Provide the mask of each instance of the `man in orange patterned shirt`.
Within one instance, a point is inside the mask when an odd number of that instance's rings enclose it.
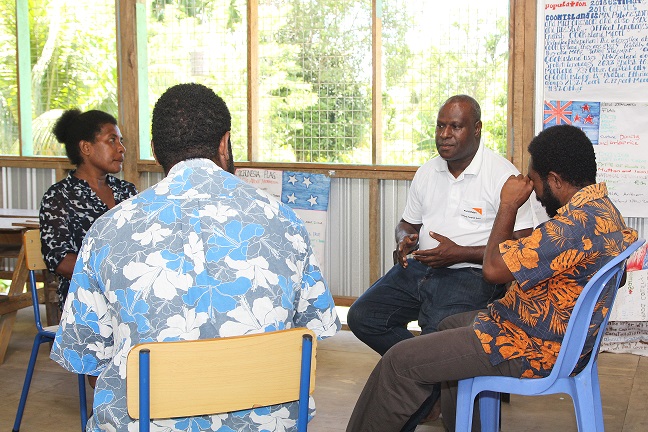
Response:
[[[377,364],[359,398],[347,428],[348,432],[377,431],[399,431],[426,398],[435,383],[443,382],[442,402],[443,420],[447,429],[453,431],[457,380],[476,376],[493,375],[534,378],[548,375],[555,362],[569,318],[581,290],[597,271],[637,239],[637,232],[627,227],[622,216],[608,197],[605,183],[596,184],[596,160],[592,143],[581,130],[572,126],[562,125],[543,130],[529,145],[530,159],[528,176],[511,176],[502,189],[499,209],[484,253],[483,276],[490,283],[512,283],[504,297],[490,304],[486,310],[464,313],[448,317],[438,326],[441,331],[400,342],[388,351]],[[516,212],[533,191],[551,218],[536,228],[528,238],[512,239]],[[601,323],[605,309],[596,312],[595,322]],[[596,325],[590,331],[590,337],[599,329]],[[474,422],[474,430],[479,430],[479,422]]]

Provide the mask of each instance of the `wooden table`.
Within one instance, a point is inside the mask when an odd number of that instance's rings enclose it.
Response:
[[[35,209],[12,209],[0,208],[0,217],[19,218],[27,218],[38,219],[39,215],[39,211]]]
[[[28,279],[28,270],[25,263],[24,250],[22,242],[22,233],[29,228],[38,228],[38,220],[31,217],[11,217],[5,216],[0,218],[0,258],[15,258],[16,262],[12,275],[9,291],[6,295],[0,296],[0,364],[2,364],[7,350],[16,317],[17,310],[31,306],[31,293],[23,293],[25,285]]]

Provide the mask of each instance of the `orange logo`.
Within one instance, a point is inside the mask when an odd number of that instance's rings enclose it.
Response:
[[[482,208],[473,208],[473,210],[474,210],[481,215],[483,215],[482,210],[483,212]]]

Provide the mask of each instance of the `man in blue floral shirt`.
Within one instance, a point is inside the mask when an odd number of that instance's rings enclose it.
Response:
[[[334,335],[340,327],[331,295],[312,250],[304,224],[291,209],[234,176],[230,137],[231,117],[223,100],[207,87],[196,84],[182,84],[169,88],[157,102],[152,115],[152,139],[156,158],[167,175],[161,182],[117,206],[98,219],[88,233],[81,249],[51,357],[68,370],[96,377],[93,412],[87,431],[135,431],[138,422],[128,416],[126,406],[126,359],[130,348],[141,342],[190,340],[257,333],[295,327],[309,327],[320,339]],[[202,417],[153,420],[152,431],[290,431],[296,429],[297,402],[257,409]]]

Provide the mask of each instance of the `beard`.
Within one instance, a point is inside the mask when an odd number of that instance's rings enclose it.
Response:
[[[543,180],[543,192],[542,196],[537,196],[537,199],[545,209],[548,216],[552,218],[557,215],[557,212],[562,206],[557,198],[550,188],[548,182],[545,180]]]

